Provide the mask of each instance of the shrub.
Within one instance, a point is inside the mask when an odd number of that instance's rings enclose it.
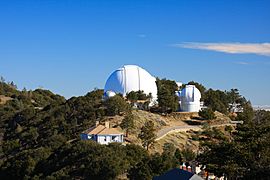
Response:
[[[204,109],[199,111],[199,116],[200,116],[205,119],[210,120],[217,118],[216,117],[212,109],[208,108]]]

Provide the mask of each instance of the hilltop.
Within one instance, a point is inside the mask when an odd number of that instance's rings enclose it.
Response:
[[[103,100],[103,90],[94,90],[82,96],[67,99],[48,90],[39,89],[18,91],[13,83],[0,82],[0,93],[1,97],[0,112],[0,140],[1,145],[0,154],[0,179],[7,179],[84,179],[88,178],[99,179],[149,179],[179,165],[180,162],[192,163],[195,159],[203,164],[207,165],[207,171],[219,173],[211,164],[222,167],[229,174],[226,168],[231,161],[227,162],[228,157],[239,159],[235,154],[243,155],[247,152],[252,152],[247,144],[258,140],[261,136],[265,137],[269,134],[263,130],[269,128],[268,114],[264,112],[259,112],[255,115],[247,101],[240,99],[244,110],[236,116],[231,116],[228,112],[229,102],[226,98],[230,97],[230,93],[212,90],[205,91],[204,97],[210,107],[216,107],[214,114],[216,119],[208,120],[201,117],[196,113],[184,113],[164,111],[158,107],[153,110],[146,106],[145,110],[132,109],[128,100],[118,95],[107,100]],[[120,123],[130,113],[134,115],[134,126],[126,140],[125,146],[118,144],[101,145],[92,141],[80,141],[80,133],[85,130],[95,125],[96,121],[104,122],[109,121],[112,126],[121,130]],[[156,136],[156,143],[151,144],[149,151],[142,147],[142,143],[138,135],[146,122],[153,122]],[[251,154],[250,158],[242,164],[238,161],[234,162],[241,167],[245,174],[247,168],[245,164],[253,159],[258,152],[266,153],[268,145],[261,149],[256,149],[256,154]],[[244,121],[244,125],[232,127],[228,125],[230,118]],[[219,157],[220,148],[225,149],[227,154]],[[243,136],[252,138],[252,141],[240,141]],[[204,157],[217,157],[219,161],[214,161],[210,158]],[[268,164],[267,157],[260,164]],[[228,147],[234,147],[231,151],[227,152]],[[235,152],[240,148],[244,153]],[[201,149],[209,150],[202,153]],[[200,150],[200,156],[195,156]],[[216,148],[208,148],[212,146]],[[217,111],[224,111],[223,113]]]
[[[112,98],[121,103],[120,107],[113,100],[108,102],[102,100],[103,90],[95,90],[83,96],[71,98],[67,100],[63,97],[55,94],[47,90],[40,89],[34,90],[25,90],[19,91],[13,83],[9,83],[1,82],[0,87],[1,102],[0,106],[1,149],[0,153],[2,174],[0,175],[4,177],[21,177],[37,175],[41,173],[40,177],[44,178],[47,176],[59,176],[57,175],[52,175],[60,170],[53,165],[46,165],[51,167],[50,172],[43,172],[41,167],[55,158],[54,156],[62,151],[67,155],[69,154],[62,148],[70,148],[82,143],[82,147],[84,143],[88,144],[90,142],[80,142],[80,133],[84,130],[94,125],[96,121],[104,122],[109,120],[111,124],[121,130],[119,125],[125,116],[126,112],[130,108],[123,98],[118,97]],[[161,130],[165,128],[177,126],[185,126],[189,124],[186,120],[198,117],[198,113],[174,113],[170,114],[166,113],[153,113],[148,110],[132,110],[132,113],[135,117],[135,126],[127,140],[126,144],[135,145],[139,146],[135,148],[142,148],[141,141],[138,137],[142,126],[148,121],[153,121],[157,133]],[[187,133],[181,133],[181,137],[176,139],[170,135],[163,139],[157,141],[149,151],[156,158],[155,152],[162,153],[163,147],[167,142],[172,142],[177,141],[174,148],[182,148],[189,141],[191,134]],[[69,174],[72,170],[66,165],[59,169],[65,168],[64,174]],[[194,142],[190,143],[196,145],[190,149],[195,150],[198,146],[198,142]],[[17,162],[14,164],[10,164],[11,161]],[[169,160],[173,163],[176,161]],[[26,162],[25,158],[29,158]]]

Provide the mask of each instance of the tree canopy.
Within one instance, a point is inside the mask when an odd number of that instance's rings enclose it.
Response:
[[[269,140],[270,136],[270,112],[263,111],[251,112],[249,108],[245,108],[244,112],[240,113],[238,119],[244,121],[244,124],[239,124],[236,128],[232,133],[232,138],[227,138],[221,131],[213,130],[208,130],[207,134],[208,138],[205,138],[201,145],[201,153],[198,158],[199,162],[206,165],[206,169],[211,172],[215,173],[215,175],[220,176],[224,175],[229,179],[263,179],[270,176],[270,166],[269,168],[270,160],[270,144]]]
[[[147,121],[141,129],[141,131],[138,137],[142,140],[142,143],[144,147],[148,150],[151,144],[153,144],[156,138],[156,136],[154,124],[152,121]]]
[[[164,79],[161,79],[161,80],[157,78],[156,82],[158,91],[157,96],[158,94],[158,104],[160,108],[161,112],[173,112],[178,110],[179,109],[179,105],[178,98],[175,94],[175,90],[176,92],[178,89],[178,87],[175,81],[168,80]]]
[[[193,161],[195,154],[188,149],[176,149],[173,144],[164,144],[163,153],[149,154],[147,150],[156,138],[153,122],[148,122],[144,124],[139,135],[145,148],[132,144],[123,145],[115,143],[104,146],[92,141],[83,141],[79,139],[79,134],[84,130],[94,125],[97,120],[103,120],[107,116],[118,115],[124,112],[125,118],[121,126],[127,130],[132,126],[132,118],[129,107],[124,98],[118,95],[106,101],[102,101],[103,90],[96,89],[83,96],[73,97],[67,100],[63,97],[55,94],[48,90],[41,89],[33,90],[17,90],[15,84],[6,82],[1,77],[0,86],[0,94],[11,99],[0,105],[0,179],[115,179],[120,176],[126,176],[131,179],[150,179],[154,176],[162,174],[168,170],[175,167],[182,161]],[[225,132],[220,131],[216,128],[207,128],[203,131],[198,162],[205,165],[207,170],[219,176],[224,174],[230,179],[263,179],[270,176],[270,153],[270,112],[262,111],[253,111],[251,103],[239,94],[238,90],[222,91],[209,89],[205,91],[205,102],[211,107],[219,111],[229,111],[231,104],[236,103],[242,106],[244,112],[239,112],[235,120],[244,121],[235,128],[225,128]],[[163,107],[166,111],[173,110],[174,105],[165,103],[174,102],[175,81],[160,80],[161,95],[159,100],[164,102]],[[215,103],[211,98],[216,99]]]
[[[83,141],[79,139],[79,134],[84,130],[94,125],[97,120],[101,120],[108,115],[117,115],[124,112],[125,118],[122,127],[128,131],[132,126],[132,116],[130,112],[129,106],[121,96],[116,96],[107,101],[102,101],[103,91],[96,89],[86,94],[85,96],[73,97],[67,100],[61,96],[56,95],[49,91],[40,89],[32,91],[26,89],[19,91],[2,80],[0,83],[0,94],[13,98],[4,104],[0,104],[0,142],[1,146],[0,151],[0,179],[115,179],[119,176],[127,176],[131,178],[151,179],[155,173],[159,175],[167,171],[170,166],[163,167],[161,171],[153,171],[152,169],[155,158],[159,158],[162,154],[153,156],[140,146],[132,144],[124,146],[120,144],[114,143],[104,146],[92,141]],[[163,162],[160,161],[160,167]]]

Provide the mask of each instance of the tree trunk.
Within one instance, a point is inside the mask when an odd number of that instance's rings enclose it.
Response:
[[[129,133],[127,128],[126,133],[126,137],[128,137],[128,133]]]

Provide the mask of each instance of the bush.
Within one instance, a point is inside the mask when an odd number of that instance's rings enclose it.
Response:
[[[122,112],[126,112],[130,110],[130,107],[129,106],[124,99],[124,98],[119,95],[117,95],[115,96],[110,98],[104,102],[105,107],[107,108],[106,115],[111,116],[119,115]]]
[[[200,116],[205,119],[210,120],[217,118],[216,117],[212,109],[208,108],[204,109],[199,111],[199,116]]]

